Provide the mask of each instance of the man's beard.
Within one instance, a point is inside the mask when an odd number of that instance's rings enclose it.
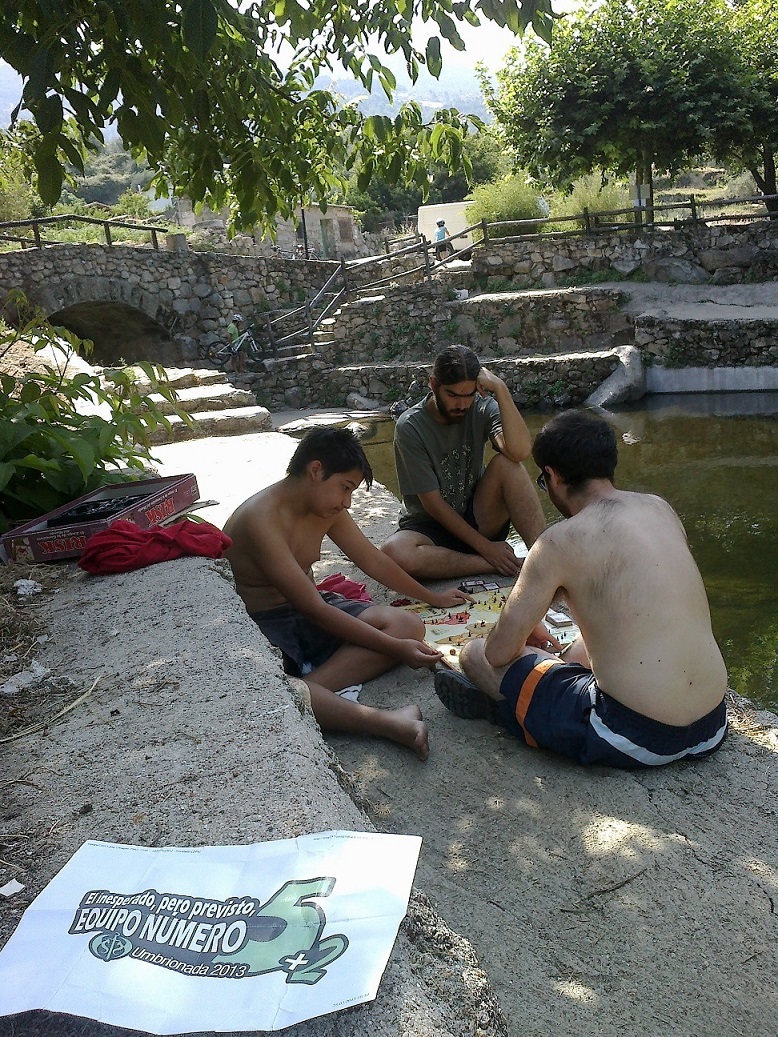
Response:
[[[460,423],[465,419],[469,407],[463,408],[449,408],[443,401],[438,391],[433,391],[433,395],[435,400],[438,411],[445,420],[450,423]]]

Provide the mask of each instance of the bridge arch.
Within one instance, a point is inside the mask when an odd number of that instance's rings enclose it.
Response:
[[[105,364],[146,359],[171,365],[197,363],[198,349],[224,337],[232,314],[239,311],[252,321],[269,308],[296,302],[313,286],[320,287],[332,271],[333,263],[307,263],[228,254],[154,250],[150,248],[81,244],[19,250],[0,254],[0,311],[10,290],[22,289],[33,306],[40,308],[48,318],[95,342],[94,362]]]

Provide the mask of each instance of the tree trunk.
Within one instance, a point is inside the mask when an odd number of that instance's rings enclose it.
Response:
[[[646,198],[645,209],[645,221],[647,226],[651,226],[654,221],[653,169],[652,156],[644,150],[637,162],[635,183],[641,201]],[[643,208],[638,208],[636,223],[641,224],[643,215]],[[647,187],[647,192],[642,189]]]
[[[758,190],[765,196],[775,196],[778,191],[778,185],[776,181],[776,157],[774,151],[765,145],[761,149],[763,160],[763,171],[755,168],[750,168],[749,171],[753,177]],[[765,198],[764,203],[768,211],[772,214],[772,218],[778,218],[778,197]]]

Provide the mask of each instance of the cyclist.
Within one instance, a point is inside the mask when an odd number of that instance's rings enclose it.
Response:
[[[444,219],[438,219],[436,222],[435,241],[435,249],[436,259],[439,261],[446,258],[454,253],[454,249],[451,243],[448,239],[450,235]]]
[[[226,328],[232,345],[232,354],[231,358],[232,370],[237,373],[244,371],[244,354],[240,340],[243,333],[241,329],[240,325],[245,323],[244,317],[238,313],[234,313]]]

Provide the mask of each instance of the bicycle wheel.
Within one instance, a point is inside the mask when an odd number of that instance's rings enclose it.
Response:
[[[208,360],[216,367],[224,369],[229,365],[232,359],[234,348],[233,343],[215,343],[209,348],[208,355]]]
[[[244,348],[247,358],[251,361],[257,361],[263,359],[265,351],[262,345],[252,333],[247,333]]]

